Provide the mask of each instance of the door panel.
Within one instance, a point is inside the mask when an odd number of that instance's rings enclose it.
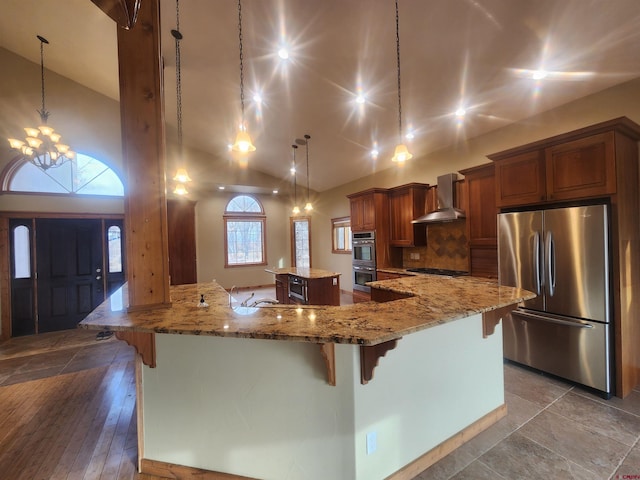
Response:
[[[547,242],[552,242],[551,248],[547,245],[545,259],[547,270],[546,311],[554,313],[605,322],[609,321],[609,300],[607,212],[605,204],[588,206],[546,210],[544,222]]]
[[[104,300],[104,293],[102,273],[104,269],[102,250],[102,221],[97,219],[36,219],[36,248],[38,283],[38,332],[43,332],[74,328],[92,310]]]
[[[501,285],[523,288],[538,294],[536,298],[526,301],[525,305],[529,308],[540,310],[544,310],[544,298],[543,294],[544,288],[541,269],[542,249],[542,212],[519,212],[500,214],[498,218],[498,229],[499,281]]]
[[[10,258],[11,298],[11,336],[17,336],[34,334],[36,330],[35,297],[35,277],[33,269],[33,237],[33,221],[29,219],[11,219],[9,223],[10,233]]]

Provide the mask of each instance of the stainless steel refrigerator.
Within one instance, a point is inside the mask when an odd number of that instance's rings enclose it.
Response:
[[[607,397],[612,393],[611,307],[610,300],[608,212],[606,204],[498,214],[498,237],[499,281],[501,285],[520,287],[538,293],[537,297],[526,302],[505,319],[503,324],[504,356],[509,359],[599,390]]]

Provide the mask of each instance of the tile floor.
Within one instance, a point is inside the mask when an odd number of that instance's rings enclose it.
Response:
[[[582,389],[510,363],[505,363],[505,397],[508,409],[507,416],[460,448],[413,479],[416,480],[490,480],[536,479],[545,480],[568,479],[584,480],[619,479],[640,479],[640,389],[635,390],[623,400],[618,398],[604,400]]]

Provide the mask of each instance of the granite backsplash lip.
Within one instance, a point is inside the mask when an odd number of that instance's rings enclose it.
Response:
[[[334,343],[364,345],[374,345],[431,327],[520,302],[533,297],[533,293],[520,289],[498,286],[496,282],[470,277],[446,278],[428,275],[420,275],[374,283],[376,287],[413,296],[409,298],[382,303],[369,302],[340,306],[317,306],[302,308],[294,305],[260,308],[247,315],[241,314],[248,312],[229,307],[229,294],[217,283],[212,282],[171,287],[171,307],[131,312],[111,310],[112,304],[123,305],[122,300],[128,298],[126,285],[91,313],[78,326],[82,328],[174,334],[203,335],[239,338],[267,339],[316,343]],[[202,294],[210,306],[206,308],[196,307]]]

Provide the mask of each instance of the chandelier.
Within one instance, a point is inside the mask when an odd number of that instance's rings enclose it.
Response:
[[[49,44],[47,39],[39,35],[36,36],[40,42],[41,88],[42,105],[41,109],[36,111],[40,114],[41,125],[36,128],[30,127],[24,128],[26,135],[25,141],[13,138],[8,139],[11,148],[19,152],[23,158],[45,171],[50,168],[58,167],[67,161],[75,158],[75,154],[68,145],[61,143],[61,135],[56,133],[54,129],[47,125],[48,118],[51,113],[46,110],[45,103],[45,86],[44,53],[44,44]]]
[[[402,165],[406,161],[411,159],[412,155],[408,150],[407,146],[402,141],[402,120],[401,97],[401,80],[400,57],[399,19],[398,0],[395,1],[396,21],[396,48],[397,70],[398,113],[399,133],[399,143],[395,148],[394,154],[391,160]]]
[[[175,40],[176,62],[176,94],[177,98],[176,103],[177,121],[179,156],[179,165],[184,162],[183,141],[182,114],[182,99],[181,76],[181,58],[180,41],[183,37],[180,31],[179,0],[176,0],[176,29],[170,31]],[[183,165],[178,168],[173,180],[177,182],[176,186],[173,193],[181,196],[188,194],[186,187],[186,183],[193,181],[189,176],[185,167]]]
[[[244,85],[243,62],[242,24],[242,13],[241,0],[238,0],[238,18],[239,40],[240,79],[240,90],[241,112],[241,124],[235,141],[232,146],[232,150],[244,153],[252,152],[256,150],[256,148],[253,144],[250,135],[246,130],[245,119],[244,96]]]

